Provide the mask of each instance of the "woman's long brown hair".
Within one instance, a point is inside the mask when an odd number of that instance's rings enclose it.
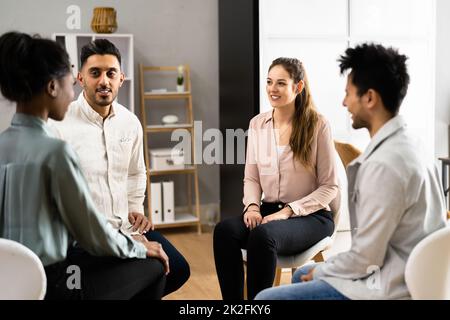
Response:
[[[295,100],[295,110],[292,122],[292,131],[289,143],[294,155],[294,159],[296,159],[308,169],[312,169],[312,164],[311,153],[314,134],[318,121],[319,117],[314,104],[310,91],[309,83],[303,65],[298,59],[281,57],[274,60],[269,68],[269,72],[274,66],[281,65],[288,73],[296,86],[302,79],[304,82],[304,87],[301,93],[298,94]]]

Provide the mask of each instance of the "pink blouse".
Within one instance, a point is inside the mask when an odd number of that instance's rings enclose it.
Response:
[[[243,202],[246,210],[250,204],[260,204],[262,197],[265,202],[282,202],[290,205],[295,215],[307,215],[322,209],[330,210],[330,203],[339,196],[338,176],[335,155],[334,145],[329,124],[323,116],[319,116],[319,120],[315,131],[311,155],[313,168],[308,170],[297,160],[293,161],[293,152],[288,144],[283,151],[278,152],[275,137],[276,131],[273,126],[273,110],[255,116],[250,122],[248,134],[247,155],[245,169]]]

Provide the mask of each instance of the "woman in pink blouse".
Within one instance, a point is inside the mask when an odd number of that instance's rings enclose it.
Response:
[[[316,110],[311,96],[304,68],[299,60],[292,58],[278,58],[272,62],[268,72],[266,90],[273,110],[257,115],[250,121],[244,182],[244,207],[243,214],[220,222],[214,230],[214,253],[216,267],[223,299],[243,299],[244,274],[241,248],[247,248],[247,286],[249,299],[253,299],[259,291],[272,286],[276,268],[277,255],[290,255],[301,252],[333,233],[334,226],[331,202],[338,201],[338,182],[334,146],[329,124]]]

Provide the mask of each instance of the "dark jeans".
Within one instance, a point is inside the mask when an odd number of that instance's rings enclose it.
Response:
[[[164,292],[164,296],[170,294],[178,289],[189,279],[190,275],[190,268],[188,263],[181,253],[160,233],[156,231],[152,231],[145,234],[146,238],[150,241],[156,241],[160,243],[169,258],[170,273],[166,277],[166,284]]]
[[[165,276],[163,265],[157,258],[135,259],[122,259],[114,257],[105,257],[93,256],[78,246],[69,248],[66,260],[52,265],[45,268],[47,279],[47,290],[46,299],[140,299],[155,300],[178,289],[186,282],[190,274],[189,265],[181,254],[177,251],[173,245],[158,232],[152,231],[146,234],[147,240],[160,242],[169,259],[170,271],[169,275]],[[81,276],[81,289],[69,289],[67,283],[73,283],[74,272],[68,272],[70,265],[79,267]]]
[[[295,217],[284,220],[274,221],[260,225],[250,231],[244,224],[242,215],[227,219],[219,223],[214,229],[214,255],[216,268],[223,299],[228,300],[243,300],[244,274],[243,263],[241,248],[247,249],[247,284],[248,298],[253,299],[261,290],[271,287],[273,283],[276,269],[277,255],[290,255],[302,252],[327,236],[331,235],[335,229],[331,211],[321,210],[307,216]],[[279,203],[263,203],[260,210],[263,217],[280,210]]]

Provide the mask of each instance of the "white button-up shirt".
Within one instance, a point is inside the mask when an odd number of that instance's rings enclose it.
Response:
[[[141,124],[137,117],[123,106],[116,102],[112,104],[110,114],[104,119],[89,105],[82,93],[76,101],[72,102],[64,120],[60,122],[52,121],[51,125],[57,136],[66,141],[73,147],[79,158],[81,167],[87,181],[98,210],[106,215],[109,222],[116,228],[120,228],[123,232],[130,233],[130,224],[128,220],[128,212],[135,212],[144,213],[143,203],[145,195],[146,181],[146,171],[143,153],[143,136]]]

